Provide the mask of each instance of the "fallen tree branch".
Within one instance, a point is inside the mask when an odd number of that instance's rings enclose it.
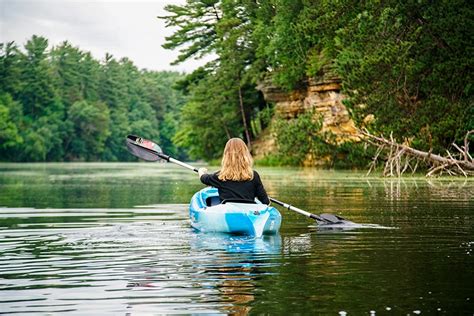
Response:
[[[470,156],[469,151],[469,139],[468,139],[470,135],[474,133],[474,130],[470,130],[465,136],[464,141],[464,151],[467,157],[469,157],[470,160],[473,161],[473,158]]]
[[[373,171],[383,149],[387,151],[387,156],[383,172],[384,176],[399,176],[405,172],[409,167],[414,173],[420,161],[421,161],[431,166],[426,176],[432,176],[436,174],[441,174],[444,172],[450,175],[462,175],[466,177],[470,175],[474,175],[474,161],[469,153],[469,135],[473,134],[474,130],[468,132],[464,139],[464,144],[463,148],[453,143],[453,145],[459,152],[460,160],[454,155],[447,151],[447,156],[442,156],[437,154],[433,154],[431,150],[427,152],[416,149],[411,147],[407,144],[400,144],[395,141],[391,132],[390,139],[379,136],[371,135],[367,130],[359,132],[364,140],[370,144],[375,144],[379,147],[370,165],[368,174]],[[411,165],[413,159],[416,163],[413,168]],[[405,159],[404,164],[401,162]]]
[[[451,154],[448,150],[447,152],[448,156],[452,159],[454,163],[458,168],[462,174],[466,177],[467,177],[467,175],[465,171],[460,167],[457,161],[454,157],[453,158]]]

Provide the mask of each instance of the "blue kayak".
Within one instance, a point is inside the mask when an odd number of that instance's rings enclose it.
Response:
[[[276,234],[281,226],[281,214],[276,208],[263,204],[257,200],[256,204],[235,202],[228,202],[221,204],[218,194],[217,188],[207,187],[194,194],[191,200],[189,209],[191,222],[192,227],[201,232],[207,232],[226,233],[242,235],[250,235],[259,237],[265,234]]]

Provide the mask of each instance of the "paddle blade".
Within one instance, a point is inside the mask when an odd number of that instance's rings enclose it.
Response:
[[[129,152],[135,156],[144,160],[149,161],[157,161],[163,157],[159,157],[162,153],[161,148],[156,144],[151,141],[142,138],[134,135],[128,135],[126,139],[126,145]]]
[[[319,215],[320,218],[324,220],[325,221],[316,220],[319,226],[320,225],[324,226],[331,225],[341,225],[354,224],[353,222],[349,221],[344,218],[337,215],[326,213],[324,213]]]

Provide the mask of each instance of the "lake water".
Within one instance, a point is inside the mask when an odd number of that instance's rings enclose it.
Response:
[[[0,164],[0,313],[12,314],[145,315],[181,313],[244,314],[414,315],[421,314],[474,315],[474,179],[427,179],[422,177],[399,179],[366,178],[364,173],[287,168],[258,168],[269,195],[314,213],[335,213],[357,223],[371,224],[357,229],[323,229],[301,215],[280,208],[284,219],[279,235],[256,238],[196,233],[190,227],[187,207],[193,193],[203,187],[193,173],[170,164],[152,163],[82,164]]]

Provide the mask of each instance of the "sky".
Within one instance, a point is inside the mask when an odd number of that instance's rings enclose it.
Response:
[[[46,0],[0,0],[0,43],[15,41],[21,48],[34,34],[46,37],[49,41],[50,47],[67,40],[74,46],[84,51],[90,51],[96,59],[103,60],[107,52],[117,58],[126,57],[132,60],[137,67],[152,70],[170,70],[190,72],[210,59],[188,61],[172,67],[170,63],[175,60],[179,52],[164,49],[160,46],[165,42],[165,37],[171,35],[173,30],[165,27],[164,21],[156,17],[167,13],[164,9],[165,4],[183,4],[186,0]]]

